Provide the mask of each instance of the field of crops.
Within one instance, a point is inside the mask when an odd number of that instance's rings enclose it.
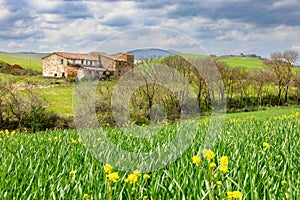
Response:
[[[126,173],[118,170],[108,162],[102,163],[94,157],[87,149],[86,141],[79,137],[76,131],[59,130],[42,132],[35,134],[22,134],[7,130],[0,131],[0,164],[0,193],[1,199],[213,199],[300,199],[300,193],[300,143],[299,108],[281,110],[277,113],[276,109],[254,113],[228,114],[222,129],[222,136],[211,150],[203,152],[201,147],[204,136],[209,125],[209,117],[190,122],[199,127],[195,138],[186,152],[174,162],[167,167],[147,173],[133,172]],[[107,132],[106,136],[112,142],[128,151],[150,151],[167,142],[172,138],[180,124],[164,125],[161,132],[142,142],[132,134],[124,134],[121,130],[106,128]],[[104,139],[99,138],[94,141],[97,145],[104,144]],[[185,134],[190,134],[187,130]]]

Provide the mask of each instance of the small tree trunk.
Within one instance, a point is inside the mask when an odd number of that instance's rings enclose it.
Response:
[[[282,105],[281,104],[281,86],[279,86],[278,97],[278,106]]]
[[[287,103],[288,97],[288,93],[289,85],[287,85],[285,91],[285,101],[284,99],[285,103]]]

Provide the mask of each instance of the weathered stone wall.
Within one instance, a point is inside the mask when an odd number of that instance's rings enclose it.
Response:
[[[98,59],[100,59],[100,67],[102,67],[106,69],[113,70],[115,70],[115,65],[116,65],[114,60],[110,58],[103,56],[102,56]]]
[[[63,75],[67,76],[67,59],[64,58],[55,54],[53,54],[43,59],[42,63],[43,69],[43,76],[54,77],[62,77]],[[62,60],[64,61],[61,61]]]

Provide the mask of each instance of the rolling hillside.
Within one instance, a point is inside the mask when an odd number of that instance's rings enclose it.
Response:
[[[231,56],[222,56],[218,58],[218,61],[222,61],[227,63],[231,68],[240,67],[244,68],[249,71],[257,69],[263,69],[264,67],[263,63],[263,59],[247,57]]]
[[[24,53],[20,52],[18,53],[14,53],[0,52],[0,61],[3,61],[12,65],[15,64],[17,64],[21,66],[26,69],[30,69],[40,71],[42,71],[42,62],[41,58],[48,54],[36,53]]]

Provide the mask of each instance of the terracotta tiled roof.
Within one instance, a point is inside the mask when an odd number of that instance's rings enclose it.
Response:
[[[88,54],[73,53],[63,52],[54,52],[50,54],[42,58],[42,59],[54,54],[58,55],[67,59],[71,59],[86,60],[98,60],[99,58],[99,56],[105,57],[113,60],[126,61],[126,60],[119,58],[118,58],[117,54],[113,55],[110,55],[103,52],[92,52]]]
[[[52,54],[55,54],[63,57],[69,59],[77,59],[82,60],[86,59],[87,55],[87,54],[72,53],[62,52],[55,52]]]

